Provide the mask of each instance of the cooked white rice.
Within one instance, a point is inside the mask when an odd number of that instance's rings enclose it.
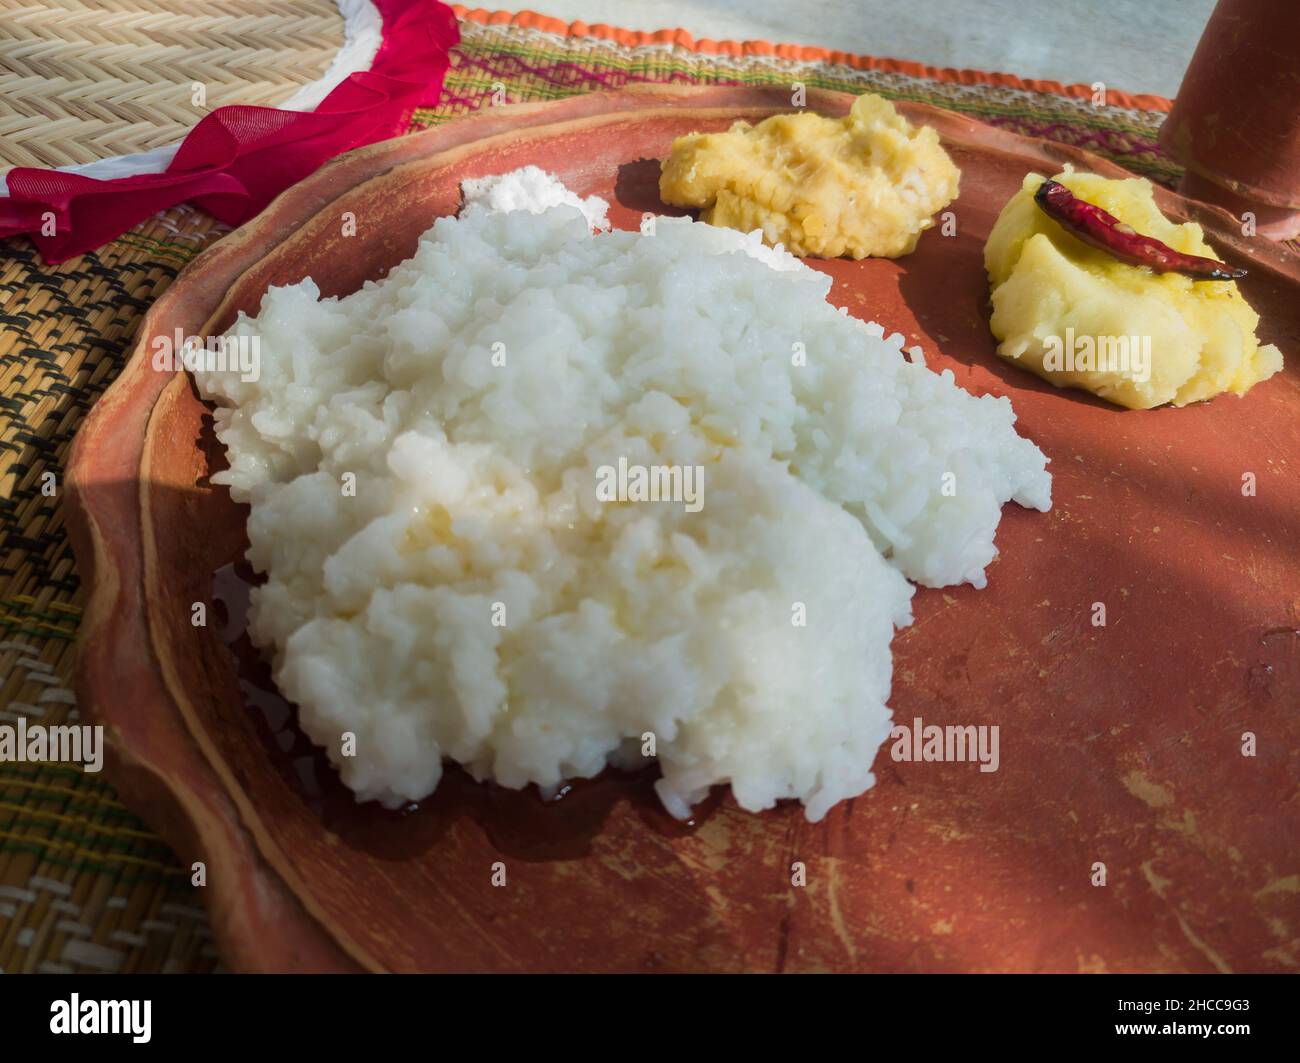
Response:
[[[199,391],[219,404],[215,419],[231,468],[213,478],[251,505],[249,559],[268,579],[253,595],[250,630],[257,644],[274,649],[274,678],[357,796],[393,806],[431,794],[447,757],[504,786],[549,788],[640,757],[649,734],[663,774],[657,790],[670,812],[683,818],[713,784],[729,783],[740,806],[755,811],[798,797],[811,821],[872,785],[871,761],[889,733],[892,630],[910,623],[911,584],[983,583],[1003,502],[1048,509],[1051,483],[1041,451],[1015,433],[1008,399],[973,396],[901,354],[901,341],[828,305],[829,278],[751,236],[684,220],[658,219],[654,234],[603,232],[605,203],[585,202],[533,167],[503,178],[467,183],[467,209],[428,230],[412,258],[346,299],[321,299],[312,281],[268,291],[257,318],[241,318],[231,333],[260,338],[261,378],[245,382],[235,373],[198,372]],[[703,507],[692,513],[680,502],[598,502],[597,468],[628,464],[704,467]],[[344,733],[355,734],[355,756],[342,755]]]

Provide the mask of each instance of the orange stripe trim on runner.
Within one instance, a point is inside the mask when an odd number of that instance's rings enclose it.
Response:
[[[872,70],[965,85],[988,85],[1080,99],[1092,99],[1092,86],[1081,84],[1063,85],[1057,81],[1020,78],[1011,74],[964,69],[938,68],[907,60],[867,56],[810,46],[771,43],[763,40],[735,41],[696,40],[688,31],[678,28],[651,32],[633,31],[602,24],[572,23],[526,10],[515,13],[451,4],[457,17],[489,26],[513,26],[569,37],[593,37],[631,48],[648,45],[671,45],[701,54],[740,58],[753,56],[844,65],[861,70]],[[1168,98],[1149,94],[1133,94],[1106,88],[1107,105],[1129,109],[1168,112],[1173,104]]]

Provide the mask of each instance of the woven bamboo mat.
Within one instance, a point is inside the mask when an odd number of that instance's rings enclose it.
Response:
[[[69,444],[82,417],[120,369],[141,315],[190,259],[224,233],[222,225],[186,206],[150,220],[98,251],[53,268],[44,266],[26,240],[0,242],[0,724],[22,717],[51,725],[77,718],[69,685],[81,597],[62,518],[59,485]],[[608,40],[578,25],[570,31],[538,16],[494,16],[460,9],[463,35],[438,106],[415,114],[412,129],[433,127],[506,96],[509,101],[538,100],[641,82],[804,84],[935,103],[1012,129],[1087,147],[1157,180],[1170,181],[1178,174],[1154,143],[1162,112],[1137,106],[1096,106],[1089,99],[994,76],[919,71],[906,65],[812,57],[806,50],[727,50],[678,35],[651,41],[618,31]],[[178,858],[116,799],[110,785],[71,766],[0,764],[0,969],[11,972],[48,970],[209,971],[218,966],[201,905]],[[200,5],[213,34],[251,5],[225,2]],[[258,4],[269,11],[307,5]]]
[[[0,172],[12,166],[59,167],[142,151],[176,142],[209,110],[231,103],[276,105],[325,73],[343,38],[344,23],[334,0],[217,0],[207,3],[171,0],[0,0]]]

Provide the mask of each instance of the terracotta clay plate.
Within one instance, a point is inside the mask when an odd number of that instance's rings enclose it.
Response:
[[[685,827],[656,810],[652,772],[580,783],[558,802],[472,783],[456,770],[421,808],[401,815],[354,803],[306,740],[239,632],[244,512],[207,478],[223,459],[188,379],[151,369],[149,343],[157,335],[219,333],[241,308],[254,313],[267,286],[312,276],[326,295],[348,293],[409,255],[432,219],[458,209],[460,180],[538,163],[581,194],[602,194],[622,229],[657,209],[657,167],[675,136],[789,109],[781,92],[730,88],[622,92],[507,109],[351,154],[326,167],[190,266],[145,319],[135,356],[81,430],[70,475],[72,529],[89,595],[78,676],[81,711],[109,730],[114,780],[126,800],[169,838],[186,864],[204,861],[216,935],[231,966],[259,970],[1287,970],[1300,962],[1300,713],[1300,285],[1294,260],[1273,244],[1244,237],[1230,216],[1160,193],[1168,216],[1200,219],[1225,258],[1252,271],[1243,288],[1289,368],[1251,393],[1179,410],[1128,412],[1050,386],[995,359],[980,251],[994,217],[1029,169],[1051,174],[1067,162],[1115,176],[1111,163],[919,105],[902,105],[909,118],[936,126],[964,174],[951,236],[932,229],[905,259],[815,263],[834,278],[833,301],[902,333],[968,390],[1011,396],[1022,431],[1052,458],[1055,508],[1047,515],[1006,507],[987,589],[918,590],[914,624],[895,638],[894,717],[903,722],[1000,726],[1000,768],[987,774],[971,763],[898,763],[882,748],[874,788],[810,826],[797,804],[748,815],[719,788]],[[851,97],[812,93],[809,107],[842,115]],[[217,619],[191,624],[198,601]],[[344,212],[355,214],[356,235],[343,236]]]

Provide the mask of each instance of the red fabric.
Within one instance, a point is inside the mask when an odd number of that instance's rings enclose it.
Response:
[[[251,106],[224,106],[209,113],[189,132],[166,172],[103,180],[52,170],[16,168],[8,172],[9,198],[0,197],[0,237],[28,233],[49,263],[57,263],[100,246],[165,208],[189,199],[227,224],[238,225],[255,215],[276,195],[342,151],[402,133],[414,107],[436,104],[459,31],[451,8],[437,0],[373,0],[383,19],[383,39],[370,70],[349,75],[310,113]],[[54,213],[54,235],[41,235],[45,213]]]

